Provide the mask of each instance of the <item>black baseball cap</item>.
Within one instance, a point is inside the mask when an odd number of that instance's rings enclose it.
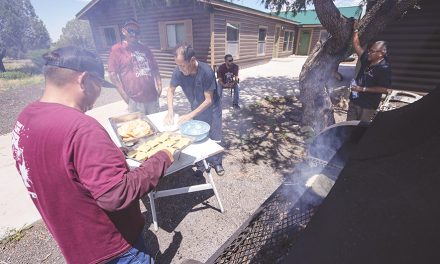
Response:
[[[43,55],[43,57],[45,60],[45,65],[53,66],[63,68],[69,69],[80,72],[87,72],[93,76],[101,80],[103,87],[114,88],[115,86],[109,82],[104,79],[104,67],[102,62],[100,58],[94,53],[86,50],[82,48],[71,46],[67,46],[65,47],[59,48]]]

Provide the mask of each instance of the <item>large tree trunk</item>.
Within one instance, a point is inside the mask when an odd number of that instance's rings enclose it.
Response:
[[[346,55],[350,43],[353,21],[341,16],[339,11],[331,0],[328,1],[314,0],[315,9],[321,22],[332,36],[325,42],[318,42],[304,64],[299,79],[300,93],[300,97],[303,107],[302,121],[303,125],[309,126],[317,133],[321,131],[326,127],[335,123],[332,105],[326,86],[327,81],[332,78],[332,74]]]
[[[332,106],[329,95],[325,88],[325,85],[334,70],[347,55],[352,39],[353,20],[343,17],[334,4],[332,0],[313,0],[314,5],[319,19],[321,23],[331,35],[330,39],[323,43],[318,42],[306,61],[301,71],[299,81],[300,97],[303,107],[302,121],[303,125],[309,126],[314,129],[315,133],[318,133],[328,126],[335,123]],[[376,0],[369,2],[371,10],[363,17],[359,24],[360,39],[362,44],[366,44],[374,40],[375,36],[384,30],[388,24],[398,18],[407,10],[415,5],[418,0]]]
[[[0,48],[0,72],[5,72],[6,70],[3,63],[3,58],[5,57],[6,53],[6,49],[4,48]]]
[[[303,108],[302,121],[303,125],[310,126],[316,133],[323,130],[326,127],[335,123],[332,105],[326,86],[328,79],[333,77],[330,75],[334,72],[335,66],[337,66],[344,56],[340,54],[338,55],[328,53],[325,48],[326,44],[318,43],[315,47],[303,66],[299,79],[300,93],[300,98]]]

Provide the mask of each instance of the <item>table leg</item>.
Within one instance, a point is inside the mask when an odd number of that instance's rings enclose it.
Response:
[[[219,193],[218,193],[212,177],[211,170],[210,170],[208,165],[205,159],[203,160],[204,164],[204,165],[208,173],[208,180],[211,185],[219,205],[221,212],[224,213],[224,209],[220,199]]]
[[[150,204],[152,216],[154,229],[156,231],[158,231],[158,226],[156,212],[154,198],[154,192],[156,191],[151,191],[148,193],[149,201],[150,199]]]

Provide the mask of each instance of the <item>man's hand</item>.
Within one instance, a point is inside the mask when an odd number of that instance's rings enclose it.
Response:
[[[162,84],[160,80],[161,79],[156,78],[155,80],[156,84],[156,90],[158,94],[158,97],[160,97],[163,89],[162,88]]]
[[[351,90],[354,91],[359,92],[363,92],[364,87],[358,86],[359,85],[355,85],[351,87]]]
[[[168,111],[164,119],[164,124],[168,126],[170,126],[174,124],[174,113],[169,111]]]
[[[171,163],[174,162],[174,158],[173,156],[176,150],[176,149],[169,147],[167,147],[161,150],[163,151],[167,154],[171,161]]]
[[[359,28],[359,20],[356,20],[355,18],[353,25],[353,31],[360,29]]]
[[[178,121],[178,125],[182,124],[183,123],[192,119],[193,118],[189,115],[191,114],[188,114],[181,116]]]

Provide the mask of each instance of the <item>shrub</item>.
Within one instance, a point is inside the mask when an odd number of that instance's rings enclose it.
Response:
[[[19,79],[30,77],[32,74],[26,72],[16,71],[8,71],[6,72],[1,72],[0,75],[0,79],[4,79],[8,80]]]

